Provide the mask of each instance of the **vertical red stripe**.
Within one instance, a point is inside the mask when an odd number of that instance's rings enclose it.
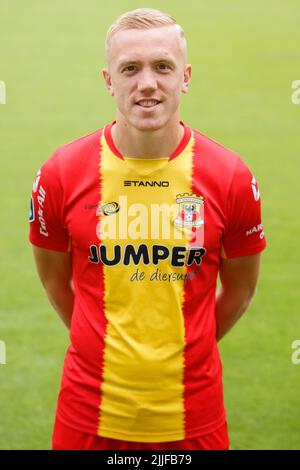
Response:
[[[184,421],[185,439],[186,437],[186,430],[188,429],[197,427],[196,417],[193,411],[194,406],[193,389],[193,379],[191,376],[191,367],[194,367],[194,362],[196,354],[195,345],[192,341],[194,335],[193,330],[197,325],[193,325],[193,316],[195,316],[194,309],[190,309],[189,292],[190,281],[187,281],[184,286],[184,300],[182,309],[183,313],[185,328],[185,339],[184,362],[184,372],[183,376],[184,392]],[[197,144],[195,140],[193,147],[192,164],[192,170],[191,193],[196,195],[194,182],[195,176],[195,155],[197,151]],[[190,265],[187,269],[188,276],[194,268]]]
[[[83,202],[78,208],[81,217],[76,219],[76,223],[85,224],[86,230],[85,236],[88,243],[83,248],[74,242],[73,272],[75,273],[74,281],[76,298],[72,319],[72,323],[70,335],[71,343],[66,356],[59,397],[57,411],[58,418],[67,425],[92,434],[97,434],[99,423],[99,406],[101,401],[100,388],[103,372],[103,356],[105,344],[104,340],[106,328],[106,320],[104,314],[103,295],[104,291],[103,268],[100,263],[93,266],[87,265],[88,249],[88,244],[98,245],[96,231],[97,219],[96,210],[85,210]],[[90,143],[88,156],[86,160],[83,173],[80,179],[91,181],[89,187],[84,196],[86,202],[95,204],[101,202],[101,173],[99,181],[99,168],[101,168],[101,140],[102,130]],[[85,282],[80,282],[83,277]]]
[[[207,264],[203,270],[203,265],[207,259],[205,254],[200,266],[194,264],[188,268],[189,280],[185,283],[183,311],[185,328],[184,377],[185,436],[185,438],[197,435],[198,429],[200,435],[215,429],[218,423],[222,423],[222,419],[224,415],[219,355],[215,338],[215,316],[214,312],[215,302],[215,268]],[[204,196],[204,249],[206,245],[205,240],[207,219],[205,215],[206,194],[201,193],[206,188],[205,177],[205,159],[208,155],[203,156],[201,145],[201,139],[194,133],[193,163],[191,192],[197,196]]]
[[[98,435],[101,424],[101,409],[102,393],[101,386],[103,382],[104,365],[104,361],[105,339],[107,330],[108,322],[105,316],[105,290],[104,269],[104,265],[100,262],[99,269],[100,280],[101,288],[101,313],[100,317],[101,327],[101,337],[103,341],[101,345],[101,362],[100,366],[101,372],[100,378],[101,380],[99,388],[98,421],[97,432]],[[103,184],[102,161],[102,152],[103,152],[101,139],[104,134],[105,130],[101,134],[100,140],[99,163],[99,203],[102,204],[102,190]],[[99,238],[99,246],[101,245],[101,241]]]

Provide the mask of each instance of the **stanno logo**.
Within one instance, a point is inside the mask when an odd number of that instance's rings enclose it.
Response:
[[[33,192],[36,193],[39,185],[39,183],[41,176],[41,170],[39,169],[37,173],[36,178],[33,184]]]
[[[258,201],[260,198],[260,193],[258,187],[257,182],[254,176],[253,177],[251,182],[252,190],[255,201]]]
[[[124,186],[144,187],[169,187],[169,181],[154,181],[130,180],[126,180],[123,182]]]

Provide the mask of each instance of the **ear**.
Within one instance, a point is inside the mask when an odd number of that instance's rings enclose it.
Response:
[[[108,90],[110,95],[113,96],[114,96],[114,92],[112,82],[110,73],[109,73],[107,68],[103,68],[102,70],[102,74],[105,82],[106,87]]]
[[[187,64],[185,69],[184,74],[183,80],[182,87],[181,89],[182,93],[187,93],[191,79],[191,75],[192,69],[191,64]]]

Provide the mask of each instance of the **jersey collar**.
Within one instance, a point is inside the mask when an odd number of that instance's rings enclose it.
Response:
[[[191,128],[187,126],[182,122],[184,121],[180,121],[180,123],[184,128],[184,134],[179,144],[168,160],[171,161],[183,152],[191,138]],[[119,158],[123,160],[125,160],[123,156],[118,150],[115,145],[112,138],[111,132],[112,126],[116,123],[116,119],[109,124],[105,126],[104,131],[104,136],[107,143],[111,151]]]

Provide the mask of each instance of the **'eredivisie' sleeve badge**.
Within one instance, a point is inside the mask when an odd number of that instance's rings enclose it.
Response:
[[[35,216],[34,205],[32,196],[31,195],[30,203],[29,220],[31,222],[33,222],[35,220]]]

